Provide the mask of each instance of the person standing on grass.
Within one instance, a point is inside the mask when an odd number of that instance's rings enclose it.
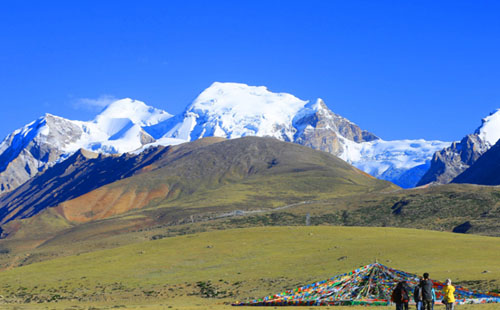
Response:
[[[443,289],[444,293],[442,302],[446,305],[446,310],[454,310],[455,296],[454,298],[455,287],[451,284],[451,280],[447,279],[445,283],[445,285]]]
[[[422,290],[422,306],[423,304],[422,310],[431,310],[432,300],[432,292],[433,282],[429,279],[429,275],[427,272],[423,274],[423,278],[421,282],[420,281],[420,286]]]
[[[411,289],[407,286],[406,281],[403,280],[399,282],[398,283],[392,294],[391,299],[396,305],[396,310],[408,310],[409,294],[410,290]]]
[[[416,304],[416,310],[422,310],[422,289],[420,284],[422,281],[422,279],[420,279],[420,283],[414,287],[413,297]]]

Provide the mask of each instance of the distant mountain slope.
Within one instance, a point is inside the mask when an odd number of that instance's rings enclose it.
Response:
[[[474,134],[470,134],[465,137],[459,142],[453,142],[450,146],[435,153],[432,159],[429,170],[423,175],[417,186],[423,185],[431,183],[436,184],[445,184],[450,182],[456,177],[466,170],[472,165],[490,148],[497,143],[500,138],[500,110],[498,110],[482,120],[482,125],[476,130]]]
[[[166,156],[181,156],[197,145],[203,145],[220,141],[220,139],[208,139],[190,146],[186,145],[179,150],[174,147],[162,147],[150,148],[136,155],[128,154],[109,156],[90,152],[81,149],[65,160],[45,170],[14,190],[0,196],[0,223],[4,223],[13,219],[31,217],[46,208],[55,206],[69,199],[73,199],[98,188],[102,186],[138,173],[148,172],[154,164],[158,165],[164,161]]]
[[[378,180],[353,167],[332,155],[294,144],[282,142],[271,138],[245,137],[205,145],[186,152],[184,148],[192,148],[198,141],[176,147],[172,153],[151,166],[151,171],[133,176],[108,185],[61,204],[58,208],[66,219],[73,221],[87,221],[85,214],[102,214],[102,208],[114,214],[123,213],[122,208],[133,205],[132,201],[138,196],[148,196],[152,193],[162,193],[148,203],[141,205],[150,207],[181,203],[188,208],[196,208],[207,207],[219,213],[237,209],[250,210],[256,208],[267,208],[327,196],[351,195],[368,191],[398,188],[388,182]],[[103,197],[113,197],[103,202]]]
[[[485,185],[500,185],[500,141],[499,141],[474,162],[471,166],[452,180],[452,183],[465,183]]]
[[[50,168],[14,191],[1,196],[0,221],[4,223],[13,219],[30,217],[48,207],[58,206],[57,210],[68,220],[79,222],[99,219],[126,212],[134,208],[159,205],[182,198],[195,199],[204,191],[214,191],[214,200],[220,199],[222,195],[237,195],[219,207],[222,211],[261,194],[274,203],[295,202],[311,197],[342,195],[396,187],[388,182],[378,180],[353,167],[332,155],[305,147],[269,138],[246,137],[227,141],[217,138],[209,138],[171,147],[151,148],[137,155],[129,155],[102,157],[89,156],[82,152],[77,153],[67,160]],[[224,192],[224,187],[240,184],[239,192]],[[248,206],[256,204],[249,201]]]
[[[159,156],[164,149],[158,150],[152,149],[137,156],[124,155],[120,156],[105,156],[82,150],[78,151],[64,161],[53,166],[32,178],[28,181],[14,190],[0,196],[0,223],[4,223],[12,219],[31,217],[47,207],[54,206],[62,202],[79,196],[101,186],[131,175]]]

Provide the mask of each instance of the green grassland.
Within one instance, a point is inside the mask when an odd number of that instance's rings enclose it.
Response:
[[[418,274],[428,271],[433,279],[442,280],[448,277],[459,283],[466,283],[474,287],[495,290],[499,289],[500,269],[498,262],[500,250],[500,240],[495,237],[457,234],[411,229],[387,228],[319,226],[314,227],[294,226],[290,227],[262,227],[213,231],[141,242],[109,249],[54,259],[7,270],[0,274],[1,307],[8,309],[98,309],[124,308],[129,309],[212,309],[229,308],[228,304],[235,301],[261,297],[329,277],[377,261],[395,268]]]
[[[246,227],[264,225],[303,225],[306,214],[310,214],[310,225],[378,226],[383,227],[399,227],[414,228],[443,231],[451,231],[456,227],[468,221],[471,227],[465,232],[470,233],[494,236],[500,236],[500,187],[450,184],[437,186],[407,190],[378,191],[355,195],[321,199],[276,212],[231,219],[231,225],[238,227]]]
[[[106,219],[77,225],[67,222],[50,209],[39,216],[21,221],[24,226],[14,238],[0,239],[0,268],[3,269],[68,255],[73,255],[155,239],[215,230],[262,226],[300,226],[306,223],[306,214],[310,214],[310,225],[400,227],[424,229],[450,232],[456,226],[468,221],[473,225],[469,233],[482,234],[496,236],[500,235],[500,188],[496,187],[465,185],[447,185],[421,189],[377,191],[341,195],[337,192],[316,194],[322,199],[306,200],[313,191],[305,192],[295,192],[295,198],[285,202],[277,203],[284,196],[277,190],[275,195],[265,186],[245,190],[241,183],[225,185],[232,190],[225,190],[225,186],[219,187],[220,192],[208,190],[197,192],[190,197],[180,198],[162,205],[133,211]],[[239,216],[217,217],[232,210],[263,211]],[[245,195],[254,192],[254,199],[245,204]],[[244,181],[251,184],[263,179],[256,177]],[[273,189],[279,189],[280,181],[273,181]],[[267,193],[267,204],[260,200]],[[229,200],[235,200],[234,205],[229,204]],[[221,201],[227,199],[226,205]],[[284,183],[288,178],[281,179]],[[283,191],[288,187],[284,184]]]

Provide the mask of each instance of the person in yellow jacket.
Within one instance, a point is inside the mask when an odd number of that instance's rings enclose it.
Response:
[[[445,287],[443,289],[444,294],[443,297],[443,302],[446,306],[446,310],[454,310],[455,296],[454,298],[455,287],[451,285],[451,280],[447,279],[445,283]]]

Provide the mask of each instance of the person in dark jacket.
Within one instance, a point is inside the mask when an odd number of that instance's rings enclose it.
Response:
[[[403,280],[399,282],[398,283],[392,294],[391,299],[396,305],[396,310],[408,310],[409,294],[410,290],[411,289],[407,286],[406,281]]]
[[[432,299],[433,301],[432,292],[433,283],[429,278],[429,274],[424,272],[423,277],[423,278],[419,285],[421,287],[422,291],[422,306],[423,304],[422,310],[431,310],[432,308]]]
[[[422,279],[421,279],[419,284],[415,286],[413,294],[413,297],[416,305],[416,309],[418,310],[422,310],[422,289],[420,284],[422,281]]]

